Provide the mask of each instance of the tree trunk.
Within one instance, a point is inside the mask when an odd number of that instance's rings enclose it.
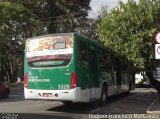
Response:
[[[148,76],[151,86],[152,86],[157,90],[159,95],[160,95],[160,81],[156,80],[155,79],[153,76],[153,72],[149,71],[147,71],[146,74]]]
[[[3,83],[4,83],[4,79],[5,75],[4,66],[2,62],[4,61],[1,61],[0,76],[0,82]]]
[[[9,58],[8,57],[7,53],[5,53],[5,60],[4,64],[6,71],[8,75],[8,81],[10,82],[14,82],[14,80],[11,67]]]
[[[4,63],[5,62],[4,59],[4,51],[3,46],[0,50],[1,50],[0,55],[1,55],[0,64],[0,82],[3,83],[4,83],[5,74]]]
[[[48,33],[50,34],[58,32],[57,31],[57,23],[55,22],[56,18],[54,19],[53,18],[59,15],[58,13],[58,9],[56,8],[54,4],[55,4],[54,1],[50,0],[47,0],[47,3],[49,7],[48,10],[49,15],[50,19],[49,17],[50,21],[49,19],[50,22],[47,27]],[[52,21],[54,20],[54,22]]]

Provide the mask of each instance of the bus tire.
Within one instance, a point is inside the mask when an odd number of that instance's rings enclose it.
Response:
[[[102,88],[101,96],[100,103],[101,106],[106,104],[108,95],[108,90],[107,85],[103,85]]]

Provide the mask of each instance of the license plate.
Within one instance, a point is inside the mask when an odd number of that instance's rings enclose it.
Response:
[[[43,93],[43,96],[46,97],[52,97],[53,96],[52,93]]]

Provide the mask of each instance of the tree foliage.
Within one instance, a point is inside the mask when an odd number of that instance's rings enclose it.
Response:
[[[159,61],[155,61],[154,50],[154,36],[157,31],[158,33],[160,22],[160,0],[139,0],[139,2],[135,2],[134,0],[127,0],[129,1],[125,4],[119,1],[119,5],[115,8],[109,11],[105,10],[103,10],[102,15],[103,13],[102,20],[99,22],[98,27],[98,34],[102,40],[103,43],[114,50],[127,57],[129,60],[134,62],[137,68],[148,72],[154,70],[160,64]],[[150,78],[151,80],[151,75]]]
[[[22,29],[26,27],[26,18],[25,12],[26,14],[26,10],[22,5],[18,4],[13,4],[9,2],[0,2],[0,12],[1,10],[0,17],[0,46],[0,69],[1,81],[5,80],[3,79],[5,78],[9,80],[9,81],[13,81],[18,74],[17,73],[17,69],[18,67],[17,62],[17,58],[23,56],[23,52],[22,50],[23,46],[21,45],[23,42],[23,38],[22,38],[24,34],[26,37],[26,33],[24,29]]]
[[[23,59],[24,43],[25,39],[35,36],[51,33],[70,32],[80,31],[83,27],[83,23],[87,19],[88,11],[90,8],[89,6],[90,0],[42,0],[22,0],[2,0],[0,3],[0,46],[0,75],[1,75],[0,79],[3,83],[4,79],[5,79],[10,82],[15,81],[18,75],[21,74],[22,77],[23,67]]]
[[[32,17],[30,18],[34,19],[41,25],[45,28],[47,33],[51,33],[68,32],[72,32],[77,31],[77,28],[81,26],[81,23],[85,21],[88,14],[88,10],[90,10],[89,4],[90,2],[90,0],[50,0],[42,0],[44,1],[38,0],[31,1],[26,0],[20,1],[22,0],[11,0],[9,1],[13,1],[17,3],[23,4],[23,6],[29,10],[32,15]]]

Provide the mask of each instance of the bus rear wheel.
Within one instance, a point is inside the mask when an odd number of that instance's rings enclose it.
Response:
[[[100,105],[105,105],[107,101],[108,94],[108,90],[106,85],[103,85],[102,88],[101,97],[100,101]]]

